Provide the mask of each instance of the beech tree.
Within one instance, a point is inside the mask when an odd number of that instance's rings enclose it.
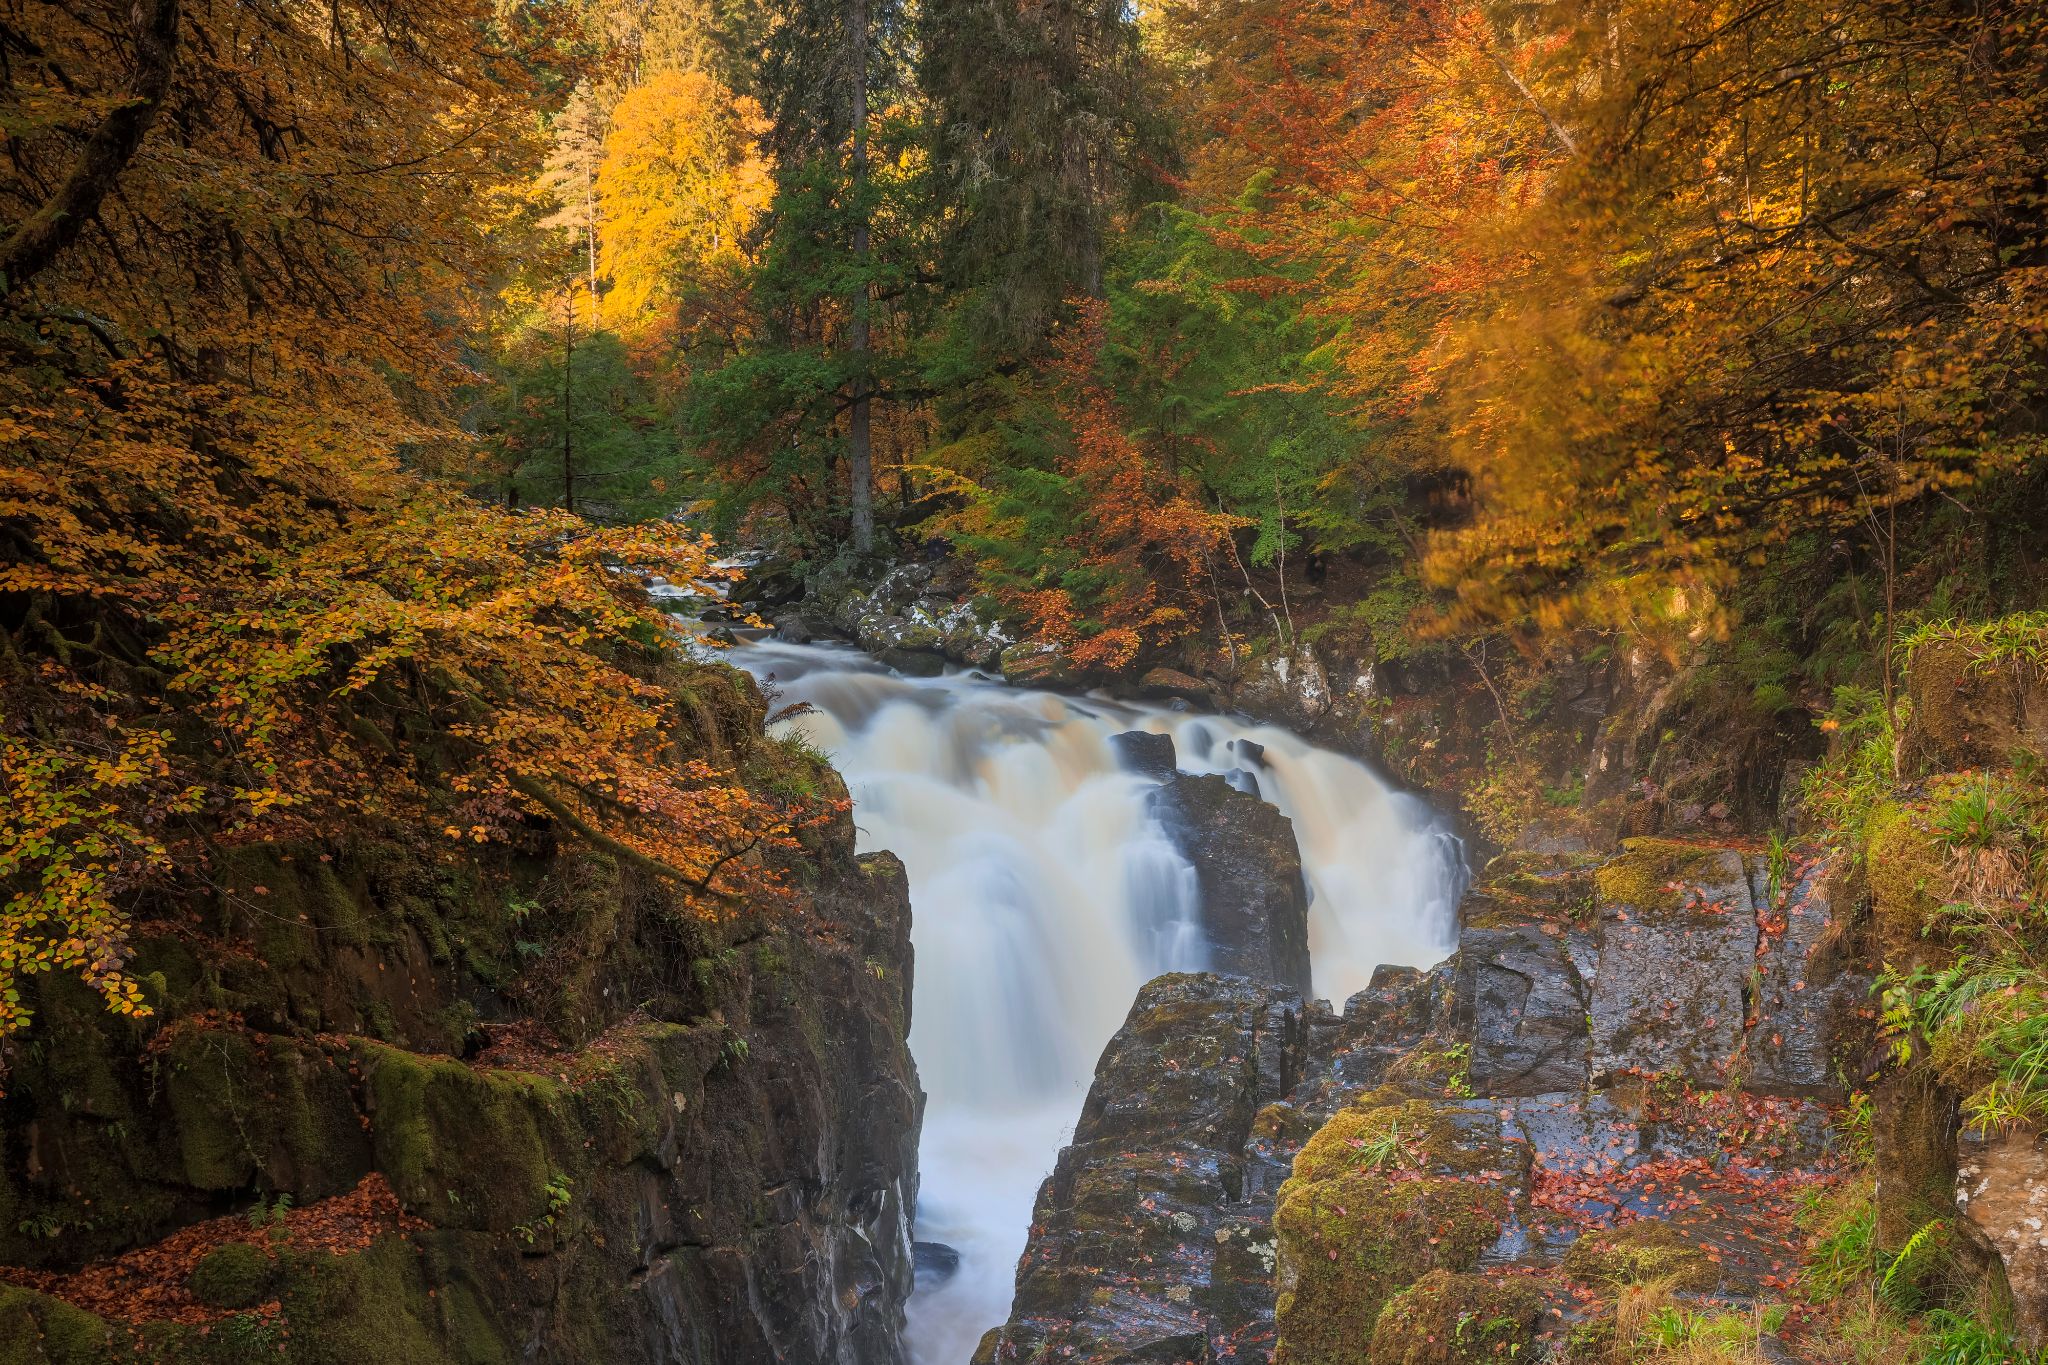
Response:
[[[129,918],[150,893],[195,886],[220,841],[343,837],[381,819],[438,829],[450,842],[507,839],[535,820],[642,865],[704,915],[779,904],[771,851],[788,843],[792,812],[750,796],[704,749],[672,701],[679,661],[638,581],[649,571],[689,584],[710,574],[706,542],[673,525],[598,531],[561,512],[512,515],[438,488],[421,471],[466,463],[464,358],[510,244],[499,207],[540,171],[534,76],[562,60],[553,33],[465,0],[334,6],[135,7],[83,1],[8,9],[0,103],[11,137],[0,197],[9,276],[0,311],[0,424],[0,786],[0,1035],[28,1022],[27,975],[71,972],[122,1012],[148,1008],[126,968]]]

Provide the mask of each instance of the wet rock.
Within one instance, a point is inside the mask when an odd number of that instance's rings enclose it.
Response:
[[[1999,1253],[2013,1300],[2015,1323],[2027,1344],[2036,1350],[2048,1343],[2048,1212],[2048,1149],[2037,1126],[2024,1123],[2000,1134],[1974,1135],[1964,1143],[1957,1185],[1957,1205]]]
[[[1227,1341],[1255,1354],[1261,1336],[1270,1343],[1273,1247],[1267,1220],[1273,1194],[1245,1154],[1257,1114],[1286,1093],[1305,1041],[1300,999],[1287,990],[1209,975],[1169,975],[1147,984],[1103,1056],[1075,1132],[1035,1203],[1032,1237],[1020,1263],[1011,1320],[985,1336],[975,1361],[1183,1361],[1216,1359],[1210,1343]]]
[[[1131,731],[1112,736],[1109,741],[1121,767],[1130,772],[1162,782],[1171,781],[1176,775],[1176,756],[1172,735],[1138,731]]]
[[[1776,886],[1766,877],[1766,903],[1760,911],[1755,1000],[1751,1002],[1748,1087],[1765,1094],[1840,1095],[1846,1077],[1858,1073],[1875,1028],[1868,1009],[1872,974],[1855,965],[1841,945],[1844,927],[1837,917],[1837,903],[1844,901],[1842,858],[1793,854],[1784,869],[1787,885]]]
[[[1454,962],[1455,1025],[1469,1048],[1469,1084],[1478,1094],[1518,1096],[1584,1089],[1588,1077],[1590,1042],[1587,1020],[1591,993],[1570,951],[1576,939],[1583,957],[1592,950],[1588,932],[1480,896],[1466,902],[1466,923]]]
[[[1291,822],[1275,808],[1235,788],[1222,777],[1182,775],[1162,785],[1152,796],[1152,807],[1168,834],[1196,870],[1201,896],[1202,922],[1217,970],[1308,992],[1310,980],[1306,886]]]
[[[912,1256],[918,1292],[926,1292],[947,1283],[958,1271],[962,1259],[958,1250],[946,1244],[932,1241],[917,1241],[912,1243]]]
[[[885,666],[905,676],[921,678],[938,676],[944,672],[945,660],[938,654],[910,648],[888,647],[874,651],[874,657]]]
[[[760,607],[778,607],[797,601],[804,593],[806,585],[805,566],[802,561],[771,557],[748,568],[740,579],[734,583],[730,594],[733,600],[750,603]]]
[[[1146,671],[1139,679],[1137,689],[1141,696],[1157,699],[1177,698],[1205,704],[1213,699],[1213,688],[1202,680],[1184,672],[1164,667],[1156,667]]]
[[[1733,850],[1650,839],[1629,840],[1625,854],[1601,867],[1597,874],[1601,944],[1589,1002],[1595,1077],[1604,1080],[1627,1074],[1679,1075],[1702,1085],[1726,1083],[1744,1043],[1745,992],[1756,957],[1758,928],[1747,872],[1741,854]]]
[[[1003,648],[998,657],[998,664],[1005,682],[1022,687],[1053,688],[1073,685],[1079,681],[1081,673],[1057,646],[1041,641],[1026,641]]]
[[[1042,1191],[1019,1271],[1017,1307],[1009,1323],[984,1339],[977,1361],[1242,1361],[1263,1359],[1273,1345],[1277,1250],[1271,1225],[1275,1202],[1304,1142],[1361,1088],[1375,1087],[1436,1016],[1442,977],[1389,967],[1337,1017],[1287,991],[1216,975],[1162,977],[1147,986],[1099,1065],[1075,1140]]]

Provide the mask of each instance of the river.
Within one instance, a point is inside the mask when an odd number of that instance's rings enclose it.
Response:
[[[921,680],[896,675],[849,647],[799,646],[769,640],[741,646],[731,658],[771,686],[781,705],[805,701],[815,709],[780,723],[830,756],[851,790],[861,850],[893,850],[909,871],[916,959],[911,1047],[929,1098],[922,1136],[916,1238],[948,1244],[961,1255],[958,1273],[910,1300],[910,1347],[915,1365],[965,1365],[982,1333],[1006,1319],[1036,1191],[1077,1118],[1098,1056],[1146,979],[1206,965],[1193,872],[1146,810],[1151,782],[1120,769],[1109,739],[1129,729],[1171,734],[1184,772],[1239,773],[1293,820],[1311,893],[1310,938],[1316,994],[1339,1002],[1366,985],[1376,964],[1429,965],[1449,953],[1466,873],[1459,843],[1427,803],[1391,788],[1365,765],[1273,727],[1161,707],[1019,689],[960,672]]]

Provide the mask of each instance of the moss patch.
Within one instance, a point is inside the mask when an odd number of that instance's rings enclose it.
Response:
[[[1563,1262],[1563,1270],[1572,1279],[1609,1291],[1628,1285],[1668,1279],[1676,1289],[1710,1291],[1720,1280],[1716,1268],[1682,1232],[1661,1219],[1642,1219],[1624,1226],[1588,1232],[1573,1244]]]
[[[549,1213],[547,1183],[581,1146],[571,1133],[565,1088],[550,1080],[525,1073],[474,1069],[449,1059],[423,1056],[365,1042],[357,1047],[367,1083],[377,1165],[407,1207],[438,1225],[504,1233],[533,1223]]]
[[[1360,1360],[1360,1348],[1373,1337],[1383,1304],[1433,1270],[1470,1271],[1512,1213],[1506,1178],[1515,1156],[1479,1116],[1381,1089],[1365,1096],[1332,1118],[1296,1157],[1293,1177],[1283,1186],[1274,1222],[1280,1249],[1278,1361],[1294,1365],[1330,1365]]]
[[[0,1365],[101,1365],[112,1358],[112,1331],[104,1321],[51,1297],[0,1282]]]
[[[1366,1359],[1374,1365],[1474,1365],[1518,1358],[1533,1346],[1544,1304],[1540,1296],[1526,1284],[1437,1270],[1388,1300],[1378,1316]]]
[[[1895,959],[1907,960],[1927,954],[1924,930],[1944,902],[1948,879],[1942,852],[1933,835],[1912,812],[1895,808],[1881,812],[1874,821],[1866,853],[1867,875],[1875,917],[1885,952]]]
[[[1643,837],[1624,840],[1624,853],[1600,866],[1593,875],[1602,902],[1647,910],[1674,910],[1685,904],[1687,888],[1714,874],[1722,850],[1661,839]]]
[[[210,1306],[225,1309],[242,1309],[252,1307],[267,1298],[275,1278],[276,1266],[263,1250],[249,1243],[231,1242],[217,1247],[201,1259],[188,1278],[188,1287],[195,1298]]]

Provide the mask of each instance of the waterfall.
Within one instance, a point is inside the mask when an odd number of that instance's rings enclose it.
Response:
[[[1171,734],[1183,771],[1229,774],[1292,818],[1310,891],[1310,939],[1316,992],[1337,1002],[1366,985],[1377,964],[1429,965],[1450,951],[1465,873],[1459,844],[1425,802],[1391,789],[1364,765],[1275,728],[1093,697],[1076,698],[1007,687],[969,674],[904,679],[850,649],[761,641],[731,656],[789,701],[815,708],[781,723],[832,757],[853,797],[860,848],[893,850],[909,871],[916,959],[911,1046],[929,1097],[922,1141],[917,1237],[954,1246],[962,1258],[956,1276],[910,1301],[911,1348],[916,1365],[964,1365],[982,1332],[1005,1319],[1037,1189],[1077,1118],[1098,1056],[1144,981],[1164,971],[1201,969],[1206,962],[1194,872],[1146,809],[1152,782],[1120,769],[1109,739],[1129,729]]]

